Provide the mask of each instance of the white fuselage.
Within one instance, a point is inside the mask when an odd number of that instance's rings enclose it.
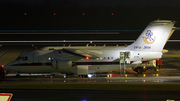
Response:
[[[50,47],[47,47],[47,49],[45,49],[29,52],[22,55],[19,57],[25,57],[28,59],[22,59],[16,60],[8,64],[8,68],[16,72],[33,73],[50,73],[54,72],[65,73],[76,73],[77,71],[76,67],[79,66],[88,66],[88,73],[101,72],[105,72],[117,70],[120,68],[120,52],[130,52],[130,54],[129,63],[126,63],[126,68],[135,66],[141,63],[132,64],[133,62],[142,61],[148,61],[153,60],[159,58],[161,58],[161,52],[147,52],[149,53],[142,51],[135,51],[121,50],[122,47],[117,47],[119,46],[113,47],[109,47],[95,46],[93,47],[54,47],[54,50],[50,50],[49,51]],[[72,65],[71,67],[63,68],[61,68],[65,66],[61,66],[57,68],[53,68],[52,65],[52,60],[69,61],[73,61]],[[72,53],[81,54],[89,57],[89,59],[73,54],[68,53],[63,51],[64,48],[70,50]],[[123,67],[124,63],[122,63]]]

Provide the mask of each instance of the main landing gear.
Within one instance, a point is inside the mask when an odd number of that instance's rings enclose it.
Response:
[[[88,78],[88,75],[80,75],[80,78]]]

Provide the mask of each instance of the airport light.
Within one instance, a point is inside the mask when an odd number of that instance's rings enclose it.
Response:
[[[111,15],[114,15],[112,12]]]
[[[82,14],[85,15],[85,13]]]
[[[0,45],[1,48],[3,46],[1,45]]]
[[[26,13],[23,14],[26,15]]]
[[[56,15],[56,13],[53,14]]]
[[[90,74],[88,74],[88,77],[91,78],[93,76]]]

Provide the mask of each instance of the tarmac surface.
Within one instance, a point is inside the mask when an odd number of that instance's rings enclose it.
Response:
[[[118,91],[72,91],[54,90],[0,90],[6,93],[11,92],[13,93],[13,96],[11,101],[179,101],[180,99],[179,95],[180,93],[180,92],[151,92],[141,91],[143,92],[135,91],[130,92]]]

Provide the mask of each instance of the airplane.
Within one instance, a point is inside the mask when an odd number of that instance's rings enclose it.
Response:
[[[156,67],[155,60],[162,57],[162,51],[164,46],[177,27],[174,27],[175,21],[167,20],[156,20],[151,22],[150,22],[143,32],[140,35],[135,42],[130,45],[125,47],[117,46],[79,46],[59,47],[61,46],[55,47],[45,47],[38,50],[25,53],[20,56],[15,60],[8,64],[4,66],[3,70],[4,69],[8,71],[12,71],[17,72],[17,78],[21,75],[18,73],[48,73],[55,74],[59,73],[69,75],[75,74],[80,75],[86,76],[90,73],[106,72],[118,70],[120,69],[120,66],[125,66],[132,69],[139,74],[141,74],[146,71],[149,67],[153,66]]]

